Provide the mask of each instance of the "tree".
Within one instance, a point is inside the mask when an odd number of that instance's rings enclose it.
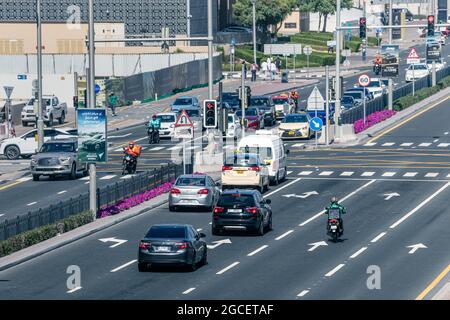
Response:
[[[275,32],[276,34],[281,27],[280,23],[298,6],[298,0],[256,0],[256,22],[258,30],[262,32],[265,36],[270,33],[269,28],[273,25],[279,25]],[[233,9],[235,17],[240,24],[251,27],[253,23],[252,2],[251,0],[237,0]]]
[[[299,0],[297,4],[300,10],[308,12],[317,13],[319,14],[319,31],[320,27],[321,18],[323,17],[323,22],[324,20],[322,32],[326,31],[327,24],[327,20],[328,16],[336,13],[336,0]],[[341,0],[341,9],[350,9],[353,4],[353,0]]]

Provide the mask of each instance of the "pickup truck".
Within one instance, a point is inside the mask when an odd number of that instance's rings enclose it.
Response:
[[[44,121],[47,126],[53,126],[54,120],[58,120],[59,124],[63,124],[65,122],[65,118],[67,114],[67,103],[61,103],[56,96],[43,96],[42,99],[45,107],[44,114]],[[35,98],[34,97],[29,100],[27,104],[23,109],[21,113],[21,120],[23,126],[28,126],[29,123],[36,123],[36,115],[34,109]]]

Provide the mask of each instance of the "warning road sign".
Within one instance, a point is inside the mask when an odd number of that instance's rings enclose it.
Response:
[[[411,48],[411,49],[407,57],[407,64],[413,64],[420,63],[420,57],[415,48]]]
[[[193,127],[193,123],[189,116],[188,115],[185,110],[183,110],[177,119],[175,125],[175,127]]]

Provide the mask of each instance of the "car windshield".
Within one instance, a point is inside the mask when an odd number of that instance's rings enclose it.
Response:
[[[381,87],[381,85],[380,81],[373,81],[373,80],[369,83],[368,87],[373,87],[371,88],[376,87]]]
[[[228,116],[228,123],[232,123],[230,124],[234,123],[234,117],[232,116]]]
[[[160,122],[164,123],[168,123],[175,122],[176,120],[174,115],[158,115],[157,117],[160,121]]]
[[[237,93],[223,93],[222,96],[223,100],[226,101],[234,101],[239,100],[238,95]]]
[[[63,152],[69,153],[71,152],[75,152],[76,148],[74,143],[45,143],[42,147],[40,152],[43,153]]]
[[[427,67],[424,65],[411,65],[410,68],[411,71],[414,67],[414,70],[427,70]]]
[[[247,146],[239,148],[241,149],[238,150],[243,153],[247,153],[258,154],[262,160],[268,160],[272,159],[272,148],[268,147],[253,146],[251,147]]]
[[[288,100],[284,98],[273,98],[274,105],[275,104],[281,104],[288,103]]]
[[[177,239],[184,239],[186,234],[185,227],[181,226],[153,226],[155,227],[151,227],[146,236],[146,238],[158,238]]]
[[[245,115],[248,116],[257,116],[258,114],[257,109],[248,109],[245,111]],[[242,115],[242,111],[237,111],[237,114],[240,118]]]
[[[192,98],[179,98],[175,100],[174,105],[191,105],[192,103]]]
[[[283,119],[282,123],[301,123],[308,122],[308,119],[306,115],[288,115]]]
[[[255,201],[253,196],[252,195],[236,193],[237,194],[225,194],[220,197],[218,201],[217,206],[222,207],[235,207],[233,206],[242,207],[250,207],[255,205]]]
[[[175,184],[177,186],[205,186],[206,181],[204,177],[188,177],[190,178],[184,177],[180,177]]]
[[[352,97],[348,96],[344,96],[342,99],[342,103],[349,104],[353,103],[354,101]]]
[[[242,155],[237,155],[233,157],[230,157],[226,159],[225,164],[226,166],[241,167],[246,167],[257,166],[258,164],[258,159],[255,155],[251,155],[246,154]]]
[[[200,111],[198,110],[185,110],[185,111],[188,115],[190,117],[199,117],[200,115]]]
[[[361,100],[362,94],[362,92],[358,92],[354,91],[355,92],[346,92],[345,95],[353,97],[354,99],[358,99]]]
[[[269,105],[269,102],[267,98],[251,98],[250,103],[250,105],[255,106],[265,106]]]
[[[51,100],[49,99],[43,99],[43,103],[44,102],[46,106],[50,106],[51,102]],[[29,103],[26,105],[32,106],[30,105],[34,105],[35,101],[35,98],[31,98],[28,102]]]

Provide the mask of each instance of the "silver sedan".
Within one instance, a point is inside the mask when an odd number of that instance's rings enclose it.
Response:
[[[190,175],[183,175],[179,177],[174,184],[169,194],[169,210],[174,211],[181,207],[202,207],[211,212],[220,195],[220,184],[215,182],[211,177],[203,174],[192,174]]]

